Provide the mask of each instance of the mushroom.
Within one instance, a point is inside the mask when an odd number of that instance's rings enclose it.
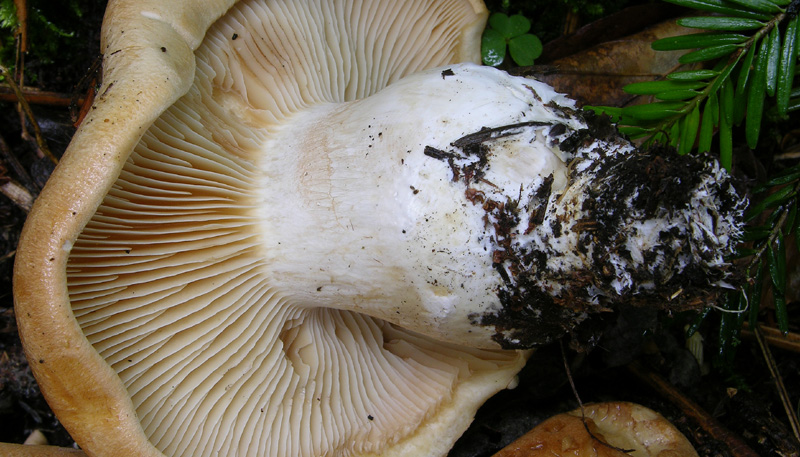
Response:
[[[20,444],[0,443],[0,454],[6,457],[28,457],[32,456],[41,457],[86,457],[86,454],[79,450],[75,449],[46,445],[26,445]]]
[[[478,1],[307,1],[170,4],[121,0],[110,4],[103,27],[104,82],[93,107],[30,214],[17,251],[14,291],[19,328],[32,369],[48,402],[71,435],[89,455],[366,455],[445,455],[487,397],[513,384],[532,346],[558,338],[610,303],[669,295],[668,305],[680,308],[728,278],[723,256],[732,249],[741,208],[724,171],[705,159],[663,159],[643,177],[629,180],[631,169],[656,156],[651,152],[635,155],[632,146],[601,121],[581,114],[569,99],[541,83],[475,65],[486,10]],[[627,209],[591,203],[625,179]],[[670,182],[668,175],[691,161],[701,172],[687,184]],[[664,181],[668,191],[655,200],[645,190]],[[687,271],[704,273],[677,280]]]
[[[522,437],[496,454],[495,457],[531,457],[542,456],[553,457],[562,456],[585,457],[622,457],[626,456],[643,457],[697,457],[697,453],[685,436],[660,414],[639,404],[624,402],[606,402],[594,404],[585,405],[583,415],[580,409],[556,415],[546,420]]]
[[[486,12],[481,4],[436,1],[410,4],[334,2],[271,4],[206,2],[204,6],[155,2],[117,2],[110,5],[104,25],[105,76],[99,97],[29,218],[16,258],[15,295],[20,331],[33,370],[50,405],[78,444],[91,455],[202,455],[206,453],[276,455],[370,454],[395,455],[443,455],[465,428],[484,399],[510,384],[526,359],[525,352],[484,351],[438,342],[363,314],[327,309],[313,295],[328,296],[335,282],[314,282],[310,291],[279,281],[291,264],[312,266],[316,259],[302,259],[314,239],[303,241],[292,256],[270,250],[293,240],[291,231],[260,225],[273,217],[262,211],[276,199],[258,187],[289,176],[289,163],[267,172],[270,139],[321,106],[364,97],[406,75],[430,67],[477,58],[477,44]],[[299,208],[281,204],[274,214],[303,226]],[[323,163],[308,150],[309,167]]]

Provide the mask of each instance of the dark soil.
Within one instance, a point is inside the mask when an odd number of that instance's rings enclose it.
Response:
[[[587,353],[567,352],[566,357],[581,401],[585,403],[608,401],[632,401],[658,411],[674,424],[693,444],[701,457],[723,457],[743,455],[778,456],[800,456],[800,444],[793,437],[773,381],[754,340],[744,340],[739,348],[735,366],[727,371],[712,368],[709,373],[703,375],[694,357],[684,346],[682,333],[671,322],[651,310],[632,308],[620,313],[606,331],[599,345]],[[538,349],[520,374],[520,385],[515,389],[501,392],[482,407],[470,429],[457,443],[449,457],[488,457],[550,416],[578,408],[579,404],[570,386],[561,349],[555,344]],[[698,405],[735,438],[756,454],[746,454],[713,434],[719,433],[684,411],[662,391],[653,388],[635,374],[637,370],[656,374],[673,386],[676,391]],[[800,398],[800,358],[794,353],[772,350],[795,405]],[[706,357],[713,358],[714,345],[706,344]]]

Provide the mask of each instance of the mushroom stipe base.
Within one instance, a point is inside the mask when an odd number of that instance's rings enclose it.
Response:
[[[487,213],[482,217],[496,244],[492,251],[492,264],[504,284],[496,290],[501,309],[468,316],[474,325],[491,326],[497,331],[491,338],[505,349],[527,348],[549,343],[567,334],[580,335],[579,325],[592,327],[591,314],[611,312],[617,303],[663,309],[675,312],[700,308],[718,299],[724,287],[709,287],[719,281],[734,279],[732,265],[724,263],[724,257],[731,254],[731,241],[736,239],[744,203],[715,161],[709,157],[679,156],[675,150],[657,145],[643,150],[618,151],[624,142],[608,119],[550,102],[547,106],[584,123],[586,127],[576,131],[562,123],[529,122],[483,129],[452,142],[448,151],[426,146],[425,155],[448,164],[454,182],[460,182],[469,201]],[[553,175],[548,175],[530,195],[528,201],[511,197],[501,200],[488,198],[480,186],[498,187],[484,178],[490,163],[492,142],[518,135],[524,128],[545,129],[549,143],[567,156],[569,174],[567,186],[586,186],[587,199],[582,200],[579,219],[573,221],[557,208],[565,191],[552,192]],[[722,240],[705,232],[697,238],[687,237],[687,228],[668,225],[656,234],[642,234],[640,228],[629,229],[638,222],[678,218],[691,225],[691,212],[704,210],[697,207],[692,191],[712,193],[716,203],[708,208],[723,227]],[[569,236],[572,231],[579,239],[575,246],[585,265],[553,277],[546,260],[566,255],[547,241]],[[634,258],[626,243],[638,243],[624,237],[655,236],[659,239]],[[541,230],[543,224],[548,224],[543,244],[523,245],[516,240]],[[632,284],[621,289],[613,285],[622,264]],[[588,341],[572,341],[575,346],[589,345]],[[686,260],[686,252],[696,257],[694,263]],[[559,291],[554,293],[552,282],[559,282]],[[592,184],[580,182],[588,175]]]

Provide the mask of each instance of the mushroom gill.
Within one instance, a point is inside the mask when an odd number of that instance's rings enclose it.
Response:
[[[293,234],[267,231],[272,219],[303,217],[291,204],[280,213],[265,200],[284,198],[271,183],[282,182],[290,167],[270,157],[286,158],[302,151],[272,151],[287,146],[268,141],[288,127],[313,130],[314,124],[296,124],[301,112],[317,106],[365,98],[410,73],[474,56],[474,46],[465,46],[483,22],[483,7],[462,2],[407,2],[391,6],[377,2],[274,2],[242,1],[211,27],[196,52],[196,74],[193,86],[149,127],[132,151],[116,181],[72,247],[66,271],[71,309],[89,343],[120,378],[148,440],[165,455],[443,455],[470,422],[475,410],[488,397],[509,384],[526,359],[524,353],[471,349],[436,341],[363,314],[326,308],[293,297],[295,291],[282,284],[279,261],[309,266],[301,253],[309,246],[296,246],[297,257],[276,259],[266,248]],[[310,149],[308,167],[324,166],[326,157]],[[265,185],[277,194],[264,197]]]

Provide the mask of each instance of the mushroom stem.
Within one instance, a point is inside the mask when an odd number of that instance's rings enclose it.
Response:
[[[572,102],[541,83],[470,64],[461,64],[409,76],[368,98],[348,103],[322,105],[296,115],[293,123],[263,146],[267,149],[287,151],[282,155],[263,154],[263,168],[268,180],[264,186],[264,253],[281,289],[296,303],[362,312],[444,341],[480,348],[525,348],[552,340],[582,321],[588,309],[603,311],[600,295],[618,301],[653,289],[674,291],[672,287],[656,287],[656,281],[700,264],[719,280],[727,266],[717,255],[711,260],[664,257],[681,251],[681,242],[695,250],[691,215],[676,216],[672,207],[663,212],[644,211],[636,205],[611,217],[590,208],[589,201],[613,175],[611,164],[631,160],[633,147],[613,131],[591,130]],[[703,233],[722,220],[713,236],[718,245],[703,247],[728,252],[739,228],[735,220],[741,210],[722,170],[711,167],[709,180],[700,180],[701,193],[713,196],[688,208],[688,213],[707,213],[707,205],[721,206],[717,193],[732,197],[715,221],[704,221]],[[625,247],[622,257],[608,261],[598,259],[597,237],[587,238],[599,225],[627,236],[602,238],[603,249]],[[680,233],[667,254],[662,253],[658,237],[669,231]]]
[[[493,266],[492,257],[497,248],[497,236],[476,193],[470,202],[467,185],[455,176],[460,168],[474,168],[478,174],[470,178],[499,200],[526,198],[550,175],[556,176],[556,186],[564,187],[567,168],[557,148],[549,147],[541,137],[554,124],[568,123],[573,128],[581,127],[577,119],[567,120],[535,98],[570,102],[543,85],[515,78],[496,70],[470,65],[459,65],[410,76],[365,99],[343,104],[327,104],[305,112],[264,148],[287,151],[284,156],[265,156],[264,170],[282,170],[281,177],[266,172],[270,180],[265,186],[265,250],[276,277],[293,302],[362,312],[446,341],[477,347],[496,348],[491,327],[473,326],[468,315],[496,308],[502,280]],[[501,140],[505,155],[445,157],[457,139],[485,128],[526,122],[536,122]]]

